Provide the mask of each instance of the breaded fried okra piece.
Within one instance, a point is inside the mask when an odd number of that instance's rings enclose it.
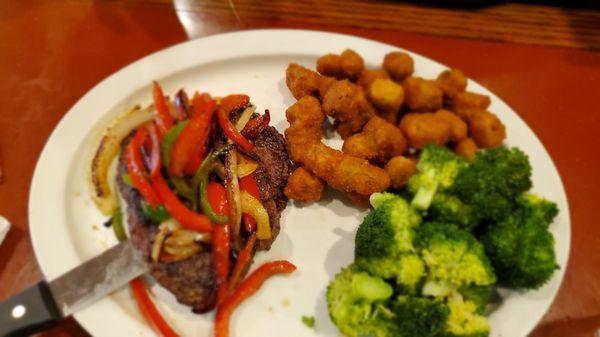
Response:
[[[458,143],[455,148],[455,153],[468,159],[471,160],[475,157],[475,155],[478,150],[478,148],[475,142],[472,138],[465,138]]]
[[[324,182],[304,167],[298,167],[289,177],[284,192],[289,199],[307,202],[317,201],[321,199],[324,188]]]
[[[450,141],[457,143],[467,137],[467,124],[457,115],[447,110],[441,109],[434,113],[437,117],[442,119],[447,122],[450,126]]]
[[[300,99],[305,96],[318,96],[321,82],[319,74],[307,68],[291,62],[286,71],[286,83],[291,93],[296,99]]]
[[[469,132],[479,148],[488,148],[500,146],[506,137],[506,131],[504,125],[496,115],[487,111],[481,111],[473,115],[470,120],[469,127]]]
[[[467,79],[465,75],[461,70],[457,69],[449,69],[440,73],[437,78],[436,81],[440,86],[443,92],[444,96],[449,97],[453,96],[457,94],[466,90],[467,83]]]
[[[400,189],[404,187],[412,175],[416,173],[416,160],[402,156],[396,156],[387,163],[384,168],[390,177],[391,182],[390,186],[396,189]]]
[[[400,122],[400,128],[408,140],[411,147],[418,149],[422,149],[426,144],[434,144],[442,146],[450,140],[451,130],[451,125],[438,116],[433,113],[411,113],[404,115]]]
[[[489,106],[491,102],[489,96],[466,91],[464,92],[460,92],[450,97],[449,102],[449,106],[451,110],[458,113],[459,111],[469,109],[477,109],[486,110]]]
[[[403,81],[403,85],[405,100],[406,104],[411,111],[421,111],[425,112],[430,111],[436,111],[442,107],[443,98],[443,94],[439,85],[436,81],[410,76]]]
[[[336,129],[342,138],[346,138],[360,131],[364,125],[376,112],[372,105],[368,102],[362,90],[356,85],[347,80],[343,80],[335,83],[328,89],[323,98],[322,105],[324,112],[336,120]]]
[[[389,122],[393,124],[397,124],[398,115],[404,101],[404,90],[402,86],[392,80],[386,79],[376,79],[371,85],[368,94],[370,100],[379,111],[379,115],[381,116]]]
[[[317,60],[317,71],[321,74],[327,76],[334,77],[340,80],[343,79],[348,79],[352,81],[356,81],[364,68],[364,61],[361,56],[351,49],[345,49],[341,55],[331,54],[324,55]]]
[[[364,69],[361,73],[357,81],[357,85],[358,85],[366,92],[368,92],[371,85],[375,80],[380,79],[390,79],[386,71],[382,69],[378,69],[374,70]]]
[[[383,61],[383,67],[390,77],[394,80],[399,82],[403,81],[406,77],[411,75],[414,71],[414,62],[412,58],[406,53],[397,51],[386,54]]]
[[[408,148],[406,140],[401,130],[394,125],[377,116],[373,116],[365,126],[361,133],[356,134],[346,139],[343,146],[342,151],[348,154],[381,164],[385,164],[390,158],[403,154]]]
[[[371,164],[365,159],[354,157],[331,148],[316,139],[317,130],[320,135],[320,125],[316,126],[315,121],[326,119],[317,98],[306,96],[286,110],[286,117],[291,126],[285,132],[285,136],[289,153],[292,160],[298,164],[304,166],[320,178],[324,180],[331,186],[344,192],[356,192],[360,194],[367,195],[387,189],[390,183],[389,177],[384,170]]]

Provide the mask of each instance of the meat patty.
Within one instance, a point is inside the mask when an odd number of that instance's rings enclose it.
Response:
[[[144,216],[141,204],[142,198],[137,191],[122,180],[123,173],[127,172],[124,151],[131,138],[127,138],[123,143],[119,163],[119,173],[117,177],[117,183],[121,194],[127,205],[127,223],[132,244],[143,253],[149,264],[149,273],[160,284],[176,296],[178,302],[192,307],[192,312],[199,313],[210,311],[215,306],[216,283],[212,255],[210,250],[201,252],[185,260],[170,263],[152,262],[150,256],[153,239],[159,229]]]
[[[149,273],[160,284],[172,293],[180,303],[191,306],[194,313],[205,313],[215,307],[216,283],[212,256],[209,249],[182,261],[169,263],[152,262],[150,256],[153,239],[158,230],[157,226],[152,224],[143,213],[140,194],[123,180],[123,173],[127,172],[125,157],[125,149],[132,137],[123,140],[121,155],[119,159],[117,182],[120,192],[127,205],[127,220],[131,242],[136,248],[142,251],[150,267]],[[284,137],[274,127],[266,127],[254,141],[255,146],[251,155],[258,161],[259,166],[255,173],[260,192],[261,201],[269,215],[273,235],[270,240],[258,240],[257,249],[268,250],[276,237],[280,230],[280,216],[287,203],[287,199],[282,191],[292,170],[292,164],[287,153]],[[234,251],[240,248],[243,242],[234,242],[233,247]]]
[[[287,180],[293,169],[293,165],[287,153],[285,139],[274,127],[270,126],[262,131],[254,141],[255,146],[252,152],[259,164],[258,168],[255,172],[255,176],[260,192],[261,201],[266,210],[269,215],[272,231],[272,235],[271,239],[258,241],[258,250],[268,250],[278,234],[280,230],[280,216],[287,203],[287,198],[284,193]]]

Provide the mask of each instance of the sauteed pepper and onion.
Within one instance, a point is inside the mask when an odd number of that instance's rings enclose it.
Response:
[[[110,188],[109,169],[123,142],[126,172],[122,174],[122,180],[136,190],[141,198],[141,208],[146,219],[156,227],[149,256],[152,263],[172,263],[185,260],[203,251],[211,250],[216,286],[216,321],[215,336],[228,336],[228,323],[232,310],[242,301],[255,292],[268,277],[275,274],[292,272],[296,267],[286,261],[277,261],[266,264],[244,279],[244,274],[249,268],[258,240],[269,240],[272,236],[269,214],[262,203],[255,173],[259,165],[252,151],[254,147],[253,140],[269,125],[270,117],[268,110],[259,115],[247,95],[231,95],[221,98],[212,97],[209,93],[195,93],[190,100],[184,90],[180,90],[171,102],[164,94],[159,84],[153,82],[153,106],[143,109],[136,107],[114,122],[103,137],[92,163],[92,178],[95,202],[103,213],[112,215],[112,226],[119,241],[127,239],[117,193]],[[158,334],[165,336],[177,336],[154,305],[144,285],[142,278],[130,282],[132,293],[142,313]],[[234,252],[234,242],[241,246]]]

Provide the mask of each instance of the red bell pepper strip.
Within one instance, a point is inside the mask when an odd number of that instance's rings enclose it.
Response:
[[[155,207],[160,204],[160,199],[144,176],[144,170],[143,172],[144,165],[140,149],[145,142],[148,136],[148,132],[146,128],[139,128],[127,147],[126,152],[126,163],[128,172],[135,187],[146,201],[153,207]]]
[[[242,131],[242,135],[248,139],[253,139],[257,137],[263,129],[267,127],[270,122],[270,113],[267,109],[264,114],[252,119],[250,119]]]
[[[228,283],[228,287],[229,291],[233,291],[237,286],[241,278],[242,273],[248,268],[251,262],[255,243],[256,241],[256,233],[252,233],[250,237],[247,240],[246,244],[243,249],[239,252],[237,260],[235,264]]]
[[[177,337],[179,336],[168,324],[164,319],[152,301],[149,295],[144,283],[140,277],[130,281],[130,287],[135,300],[145,319],[160,336],[167,337]]]
[[[162,139],[162,137],[173,125],[173,121],[171,116],[169,110],[164,94],[158,82],[154,81],[153,84],[153,99],[156,111],[155,120],[158,130],[160,138]]]
[[[180,176],[184,173],[192,174],[196,171],[202,160],[206,155],[212,117],[216,109],[216,102],[207,94],[199,95],[195,94],[192,101],[194,113],[192,117],[175,142],[173,149],[170,169],[173,175]]]
[[[251,195],[258,200],[260,200],[260,194],[257,182],[253,173],[249,175],[241,178],[239,181],[240,190],[243,190],[247,192]],[[255,219],[250,215],[246,213],[243,213],[243,217],[246,231],[250,233],[254,231],[256,227],[257,223]]]
[[[229,337],[229,321],[232,314],[239,304],[252,295],[257,292],[264,282],[270,277],[277,274],[293,272],[296,268],[294,265],[286,261],[274,261],[265,264],[260,267],[247,278],[242,283],[217,309],[215,321],[215,337]]]
[[[147,128],[151,145],[150,154],[150,165],[149,170],[152,177],[159,175],[161,171],[162,162],[161,155],[161,149],[157,131],[155,124],[150,124]]]
[[[213,228],[212,252],[215,265],[217,286],[217,306],[227,297],[227,279],[229,271],[230,237],[230,226],[227,221],[225,224],[215,224]],[[225,188],[221,184],[214,182],[210,182],[207,187],[208,193],[208,201],[215,212],[220,215],[227,215],[228,208]]]
[[[241,147],[244,151],[249,152],[253,149],[254,145],[240,133],[229,119],[229,116],[233,111],[241,109],[247,106],[249,102],[249,97],[246,95],[229,95],[222,99],[218,111],[218,118],[219,124],[227,137]]]
[[[161,175],[157,176],[152,178],[152,186],[163,202],[165,207],[171,216],[181,223],[182,226],[189,229],[201,232],[212,232],[212,222],[204,215],[196,213],[188,208],[187,206],[180,201],[178,197],[169,187],[167,183]]]

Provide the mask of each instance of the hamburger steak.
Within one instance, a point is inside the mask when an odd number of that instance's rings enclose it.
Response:
[[[133,245],[143,253],[149,265],[149,273],[161,285],[172,293],[180,303],[190,306],[195,313],[201,313],[211,310],[215,305],[216,284],[212,254],[208,249],[182,261],[167,263],[151,261],[150,254],[153,240],[159,228],[145,217],[142,209],[140,193],[123,181],[123,174],[127,172],[125,157],[125,149],[132,137],[127,137],[121,145],[122,149],[119,159],[117,182],[121,195],[127,205],[127,221],[130,239]],[[268,240],[259,240],[256,246],[257,250],[268,250],[280,231],[280,216],[287,203],[287,199],[282,191],[292,170],[292,164],[287,153],[285,141],[282,135],[273,127],[269,126],[264,129],[253,142],[255,146],[251,154],[257,161],[259,166],[254,173],[259,187],[261,202],[269,215],[272,232],[272,238]],[[237,252],[243,244],[242,242],[232,242],[232,256],[237,256]],[[234,262],[229,265],[233,266]]]

